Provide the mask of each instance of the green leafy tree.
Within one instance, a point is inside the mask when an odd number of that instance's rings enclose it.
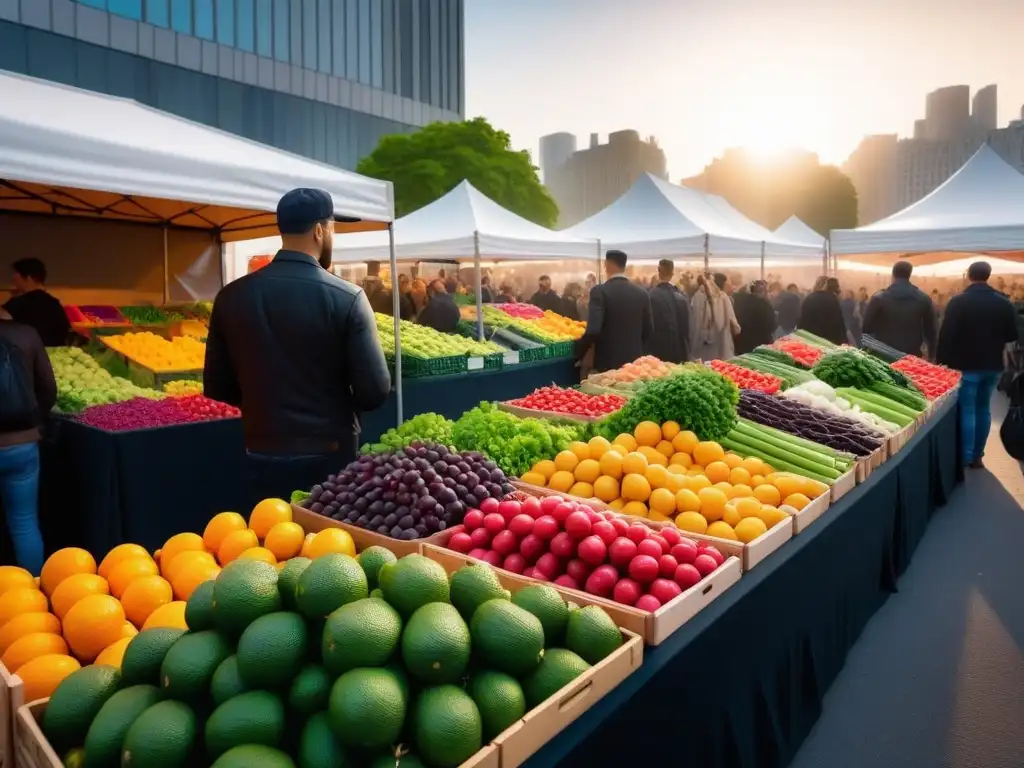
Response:
[[[394,184],[396,216],[406,215],[438,199],[465,180],[503,207],[542,226],[553,227],[558,217],[557,204],[542,184],[528,152],[513,150],[508,133],[496,129],[483,117],[461,122],[433,123],[412,134],[385,135],[371,154],[361,160],[356,169],[360,174],[390,181]]]

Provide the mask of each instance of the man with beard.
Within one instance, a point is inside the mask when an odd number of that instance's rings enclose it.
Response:
[[[362,289],[329,273],[335,215],[331,196],[321,189],[295,189],[280,199],[276,215],[283,246],[270,264],[225,286],[216,298],[209,326],[204,371],[205,396],[241,407],[253,503],[269,496],[285,496],[295,489],[307,489],[356,458],[361,412],[378,408],[388,399],[391,383],[389,369],[378,341],[374,315]]]

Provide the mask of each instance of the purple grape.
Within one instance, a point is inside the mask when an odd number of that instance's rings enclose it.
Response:
[[[488,497],[490,495],[486,487],[480,485],[476,485],[472,490],[472,494],[476,497],[478,501]]]
[[[407,515],[398,520],[398,525],[400,528],[405,529],[413,527],[416,523],[415,519],[411,515]]]
[[[417,470],[422,471],[430,468],[430,463],[424,458],[418,457],[414,460],[414,464]]]
[[[467,493],[463,496],[462,500],[465,505],[469,508],[475,508],[479,506],[479,501],[475,495]]]
[[[381,495],[381,499],[386,503],[393,503],[396,496],[396,492],[390,490],[385,492]]]
[[[429,535],[428,530],[424,525],[418,525],[413,529],[419,537],[425,537]]]
[[[336,495],[330,491],[323,491],[320,496],[318,500],[325,504],[330,503],[336,499]]]
[[[353,507],[356,511],[363,512],[368,508],[369,504],[368,500],[364,497],[360,497],[355,500]]]
[[[437,481],[439,476],[437,472],[433,468],[429,468],[424,471],[422,475],[424,480],[427,484],[431,484]]]
[[[502,495],[506,495],[511,493],[515,490],[513,486],[507,482],[503,483],[501,487]]]
[[[395,526],[399,518],[393,513],[384,516],[383,524],[390,528]]]
[[[443,483],[446,487],[450,489],[454,489],[457,484],[454,478],[450,477],[444,477]]]
[[[384,515],[377,515],[370,519],[368,525],[373,528],[377,528],[383,525],[384,519]]]
[[[426,527],[427,530],[432,532],[437,530],[437,526],[440,521],[438,517],[429,513],[421,519],[421,524]]]
[[[384,535],[388,535],[391,529],[387,525],[382,525],[376,528],[377,533]]]
[[[419,538],[418,532],[414,529],[407,529],[402,531],[400,538],[404,540],[411,541]]]
[[[396,525],[391,529],[390,534],[391,538],[399,539],[402,537],[403,529],[399,526]]]
[[[480,476],[475,472],[471,471],[466,474],[466,480],[463,484],[467,485],[467,487],[472,487],[480,485],[481,480]]]
[[[460,474],[456,477],[456,481],[458,485],[464,486],[468,486],[468,476],[465,472],[460,472]]]
[[[397,507],[397,505],[394,501],[390,500],[385,500],[383,507],[384,514],[386,515],[394,512]]]
[[[449,451],[447,447],[440,444],[436,446],[436,450],[440,457],[444,457],[448,455]]]
[[[495,483],[500,483],[504,482],[506,478],[503,472],[499,469],[494,469],[490,471],[490,480]]]
[[[432,463],[439,460],[439,453],[435,450],[427,450],[425,456],[428,461]]]
[[[457,501],[457,497],[454,491],[450,488],[446,487],[442,487],[441,490],[434,494],[437,499],[440,503],[447,504]]]
[[[438,525],[438,531],[442,531],[446,530],[449,526],[448,522],[444,520],[442,520]]]
[[[410,505],[413,501],[412,495],[408,492],[403,492],[396,494],[395,501],[400,507]]]
[[[458,477],[461,473],[458,467],[454,465],[449,465],[447,469],[447,476],[453,479]]]
[[[365,514],[360,516],[355,520],[355,525],[365,528],[369,521]]]
[[[483,462],[483,466],[490,471],[497,469],[496,465],[492,460],[487,460]]]
[[[471,470],[471,466],[464,460],[459,461],[457,465],[461,473],[467,473]]]
[[[463,485],[457,484],[454,490],[458,498],[464,501],[466,496],[470,491]]]
[[[440,459],[434,462],[432,469],[439,474],[443,474],[447,472],[448,468],[447,463]]]
[[[315,502],[309,507],[311,511],[317,514],[322,514],[324,510],[325,506],[323,503]]]

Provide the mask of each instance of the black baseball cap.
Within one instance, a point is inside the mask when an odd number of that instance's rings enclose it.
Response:
[[[358,222],[358,218],[335,215],[333,200],[330,194],[325,190],[313,188],[297,188],[286,193],[279,201],[276,212],[278,227],[282,235],[303,234],[309,231],[315,223],[330,219],[341,222]]]

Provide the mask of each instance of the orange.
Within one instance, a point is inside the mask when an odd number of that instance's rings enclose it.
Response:
[[[693,463],[692,458],[688,453],[676,452],[669,459],[669,465],[681,465],[684,469],[690,467]]]
[[[730,470],[727,464],[722,461],[715,461],[705,466],[704,474],[713,484],[721,482],[728,482],[730,478]]]
[[[46,561],[41,571],[40,582],[42,590],[47,596],[51,595],[59,583],[67,577],[80,573],[96,573],[97,567],[94,559],[91,554],[80,548],[70,547],[59,550],[51,555]]]
[[[270,564],[275,565],[277,561],[273,553],[263,547],[254,547],[245,551],[239,555],[239,559],[249,559],[256,560]]]
[[[676,453],[670,441],[662,440],[654,447],[657,451],[667,458],[669,458]]]
[[[665,441],[672,441],[679,434],[681,429],[679,424],[674,421],[667,421],[662,424],[662,436]]]
[[[752,497],[743,497],[735,499],[735,507],[739,513],[741,518],[754,517],[758,516],[762,505],[760,501]]]
[[[279,522],[292,522],[292,511],[288,502],[278,498],[269,498],[259,502],[252,511],[249,518],[249,528],[254,531],[260,540],[264,539],[271,528]]]
[[[664,486],[674,494],[685,487],[685,475],[674,473],[670,471],[666,471],[666,476]]]
[[[723,459],[724,462],[728,465],[731,470],[740,466],[742,462],[742,457],[736,454],[732,453],[727,453]]]
[[[640,446],[637,451],[637,452],[642,454],[647,460],[648,464],[656,464],[667,467],[668,459],[654,448],[647,446]]]
[[[712,487],[716,488],[722,491],[728,499],[734,498],[733,489],[731,484],[725,481],[721,481],[723,482],[715,483]]]
[[[705,466],[716,461],[723,461],[725,457],[725,453],[721,446],[716,442],[706,441],[697,443],[690,452],[695,462]]]
[[[122,627],[121,638],[131,638],[138,634],[138,630],[130,621],[125,621]]]
[[[124,592],[121,599],[127,620],[137,627],[141,627],[152,613],[160,607],[169,603],[173,600],[173,591],[170,583],[158,575],[141,576],[131,582]]]
[[[642,501],[628,501],[622,508],[621,512],[626,515],[641,517],[648,517],[648,508]]]
[[[650,465],[643,474],[652,488],[662,488],[666,485],[668,473],[666,468],[659,465]]]
[[[676,511],[676,506],[675,495],[669,490],[665,488],[657,488],[651,492],[649,503],[650,509],[664,515],[674,514]]]
[[[572,441],[567,449],[575,454],[580,461],[586,460],[591,458],[590,453],[590,449],[588,443],[577,441]]]
[[[162,570],[162,574],[165,579],[173,584],[177,574],[185,570],[205,564],[216,565],[216,561],[213,555],[206,551],[190,550],[177,555],[172,562],[166,563]]]
[[[829,487],[825,484],[809,478],[802,478],[801,492],[811,500],[829,491]]]
[[[627,475],[632,474],[644,475],[649,463],[646,457],[641,453],[635,451],[629,453],[623,458],[622,465],[622,472]]]
[[[623,478],[621,486],[622,497],[630,501],[637,501],[644,502],[650,497],[651,491],[650,484],[642,474],[628,474]]]
[[[762,474],[765,466],[763,461],[756,457],[749,457],[742,460],[741,467],[743,468],[752,476]]]
[[[178,569],[171,581],[175,599],[187,601],[196,587],[206,581],[215,579],[222,569],[212,559],[207,562],[197,562]],[[245,557],[247,553],[243,553],[240,557]]]
[[[574,477],[576,481],[591,484],[600,476],[601,471],[599,462],[593,459],[588,458],[581,461],[577,466],[574,472]]]
[[[558,470],[551,477],[547,485],[548,488],[561,492],[567,492],[575,482],[575,478],[572,472],[564,470]]]
[[[155,575],[159,573],[159,568],[154,561],[149,558],[134,557],[124,560],[114,567],[109,576],[108,580],[111,594],[119,599],[132,581],[143,576]]]
[[[351,536],[341,528],[326,528],[315,535],[306,556],[312,560],[326,554],[337,553],[346,554],[352,557],[356,556],[356,548]]]
[[[557,471],[573,472],[579,462],[579,458],[576,454],[569,450],[563,450],[556,455],[554,459],[555,466]]]
[[[593,488],[595,497],[604,502],[609,503],[618,498],[620,492],[619,483],[616,478],[608,476],[600,476],[595,482]]]
[[[699,512],[701,505],[700,499],[696,493],[688,489],[682,489],[675,494],[676,508],[678,512]]]
[[[81,668],[80,663],[69,655],[50,654],[37,657],[26,663],[17,672],[24,685],[24,700],[28,702],[49,697],[62,681],[73,672]]]
[[[43,612],[23,613],[11,619],[0,629],[0,656],[17,640],[27,635],[35,633],[43,633],[60,634],[61,628],[59,619],[52,614]]]
[[[675,525],[680,529],[690,533],[701,534],[705,533],[708,527],[708,522],[699,512],[693,511],[684,511],[675,518]]]
[[[594,493],[593,484],[586,482],[576,482],[568,491],[569,495],[585,499],[589,499],[594,497]]]
[[[651,510],[648,515],[648,519],[653,522],[657,522],[662,523],[667,522],[671,522],[672,518],[662,513],[658,512],[654,510]]]
[[[701,477],[706,481],[707,479],[704,475],[704,468],[702,465],[698,465],[694,464],[689,467],[686,472],[687,475],[693,477]],[[707,481],[709,485],[710,485],[710,481]]]
[[[305,533],[299,524],[292,522],[286,522],[275,525],[268,533],[264,545],[275,557],[278,561],[285,560],[298,556],[301,550]]]
[[[110,571],[118,564],[125,559],[137,557],[150,557],[148,551],[140,545],[129,543],[116,546],[108,552],[99,565],[97,572],[104,579],[108,578]]]
[[[711,482],[702,474],[698,474],[691,477],[688,486],[691,490],[697,493],[703,488],[711,487]]]
[[[94,663],[98,665],[107,665],[120,669],[121,667],[123,656],[131,638],[121,638],[113,643],[102,651],[97,657]]]
[[[767,483],[755,486],[753,490],[755,496],[762,504],[766,504],[774,506],[778,506],[781,501],[781,494],[775,486]]]
[[[623,466],[624,457],[615,451],[610,450],[600,457],[599,464],[601,474],[617,480],[623,475]]]
[[[2,594],[10,589],[18,587],[36,588],[35,580],[30,572],[22,568],[15,566],[0,566],[0,594]]]
[[[610,509],[616,511],[621,511],[625,504],[625,500],[618,498],[608,503]]]
[[[537,462],[531,470],[544,476],[546,482],[553,475],[557,468],[553,460],[547,459]]]
[[[622,456],[624,456],[631,451],[627,445],[615,442],[617,443],[612,443],[610,450],[615,452]]]
[[[188,629],[188,627],[184,617],[186,604],[184,601],[174,601],[158,608],[152,612],[143,625],[142,630],[145,630],[158,627]]]
[[[22,637],[10,645],[0,660],[10,673],[15,673],[24,664],[40,656],[51,654],[67,654],[68,648],[63,638],[56,634],[50,633],[32,633]]]
[[[656,423],[649,421],[644,421],[637,424],[634,430],[634,437],[638,446],[643,446],[654,447],[661,441],[662,437],[661,427]]]
[[[535,472],[529,471],[520,476],[520,482],[542,487],[546,486],[547,482],[547,478],[539,472]],[[284,525],[283,523],[277,525]]]
[[[601,436],[595,436],[588,441],[589,452],[591,459],[598,460],[607,452],[610,450],[611,445],[607,439]]]
[[[744,485],[749,485],[751,480],[751,473],[741,466],[732,469],[730,473],[729,480],[733,485],[743,484]]]
[[[248,526],[243,516],[236,512],[220,512],[209,520],[205,528],[202,537],[205,548],[208,552],[216,554],[225,537],[234,531],[245,530]]]
[[[698,444],[697,436],[691,431],[680,431],[671,439],[675,450],[682,453],[691,454]]]
[[[729,540],[737,541],[738,538],[733,528],[728,524],[720,520],[709,524],[706,535]]]
[[[756,474],[751,476],[751,479],[749,484],[751,487],[756,489],[758,486],[768,484],[764,476],[762,475]]]
[[[767,528],[770,529],[784,520],[788,519],[789,515],[775,506],[767,505],[762,505],[761,509],[759,512],[758,517],[765,523]]]
[[[304,537],[302,546],[300,554],[301,557],[308,557],[309,548],[316,535],[316,532],[309,532]]]
[[[174,560],[177,556],[183,552],[192,550],[201,551],[205,549],[203,538],[197,534],[189,532],[177,534],[169,538],[160,551],[160,565],[162,570],[167,568]]]
[[[779,474],[775,476],[773,483],[779,491],[782,497],[785,498],[800,492],[802,485],[801,479],[793,475]]]
[[[768,531],[766,523],[757,517],[747,517],[740,521],[735,527],[735,534],[739,541],[746,543],[750,543]]]
[[[43,593],[36,589],[24,587],[16,587],[0,595],[0,627],[16,616],[26,613],[46,612],[48,608],[48,601]]]
[[[621,445],[627,449],[627,452],[631,452],[637,450],[638,444],[633,436],[627,433],[621,433],[612,441],[613,445]]]
[[[731,502],[726,505],[723,515],[722,520],[730,526],[736,526],[742,518],[740,514],[737,510],[734,504]]]
[[[242,531],[238,531],[228,534],[222,542],[217,554],[217,559],[221,566],[226,565],[234,560],[243,552],[248,549],[259,545],[259,541],[255,532],[251,530],[247,529]]]
[[[748,485],[742,484],[732,485],[731,498],[738,498],[753,497],[753,489]]]
[[[810,499],[805,495],[801,493],[795,493],[786,497],[783,502],[783,506],[789,506],[798,510],[798,511],[803,509],[810,503]]]
[[[73,605],[63,620],[63,633],[73,654],[80,660],[91,662],[105,648],[121,638],[125,616],[124,609],[118,600],[108,595],[90,595],[83,598]]]
[[[714,487],[709,487],[698,490],[697,495],[701,503],[700,513],[710,522],[721,520],[728,497],[721,489]]]
[[[106,580],[95,574],[80,573],[69,577],[63,580],[54,591],[51,601],[52,612],[61,619],[78,600],[88,595],[97,594],[109,594],[109,588]]]

